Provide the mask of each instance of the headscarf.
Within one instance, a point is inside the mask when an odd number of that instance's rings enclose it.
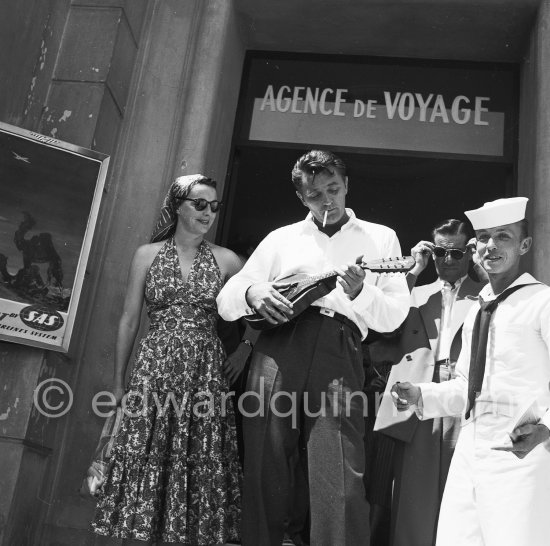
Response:
[[[179,176],[170,187],[162,205],[157,222],[151,236],[151,243],[162,241],[172,236],[175,232],[177,221],[177,209],[180,203],[180,200],[188,195],[192,187],[204,180],[210,180],[202,174],[192,174],[194,175]]]

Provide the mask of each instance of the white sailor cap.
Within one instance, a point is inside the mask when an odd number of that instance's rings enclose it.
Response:
[[[482,207],[464,212],[472,224],[474,230],[485,229],[517,222],[525,218],[525,211],[528,198],[524,197],[501,198],[491,202],[486,202]]]

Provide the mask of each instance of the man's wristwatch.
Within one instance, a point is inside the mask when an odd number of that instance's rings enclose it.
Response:
[[[241,342],[249,346],[251,350],[254,348],[253,344],[250,340],[246,339],[242,339]]]

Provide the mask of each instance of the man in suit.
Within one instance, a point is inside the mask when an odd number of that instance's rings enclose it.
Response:
[[[474,232],[467,223],[451,218],[435,226],[432,232],[432,241],[420,241],[411,251],[416,263],[407,276],[411,297],[411,308],[396,341],[401,359],[392,369],[388,382],[389,387],[400,379],[415,376],[417,381],[445,382],[452,377],[461,346],[461,328],[467,313],[477,302],[477,296],[484,283],[474,279],[467,273],[473,269],[471,248],[467,245]],[[387,388],[377,419],[375,429],[397,439],[394,457],[394,491],[392,505],[392,546],[431,546],[435,541],[438,513],[447,475],[460,427],[460,419],[449,417],[420,421],[414,413],[397,414]],[[435,282],[415,288],[417,278],[428,265],[429,257],[433,257],[438,278]],[[418,492],[422,490],[422,502],[419,502]]]

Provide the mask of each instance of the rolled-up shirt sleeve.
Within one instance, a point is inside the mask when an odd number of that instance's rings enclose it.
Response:
[[[246,301],[246,292],[251,285],[256,283],[268,281],[273,279],[278,275],[276,245],[274,240],[275,236],[272,232],[258,246],[255,250],[239,273],[231,277],[219,293],[216,301],[219,315],[225,320],[232,321],[246,315],[252,314],[253,310],[251,309]]]
[[[398,328],[405,319],[410,308],[410,294],[404,276],[380,278],[377,284],[372,284],[365,282],[360,294],[352,301],[351,308],[357,318],[357,321],[364,324],[365,328],[373,329],[379,332],[391,332]]]
[[[407,316],[410,306],[410,294],[404,274],[399,273],[376,275],[367,270],[362,290],[351,302],[351,308],[356,317],[357,322],[363,326],[362,330],[373,329],[379,332],[391,332],[400,326]],[[401,256],[401,248],[397,237],[392,230],[388,230],[388,235],[383,247],[388,249],[387,258]]]

